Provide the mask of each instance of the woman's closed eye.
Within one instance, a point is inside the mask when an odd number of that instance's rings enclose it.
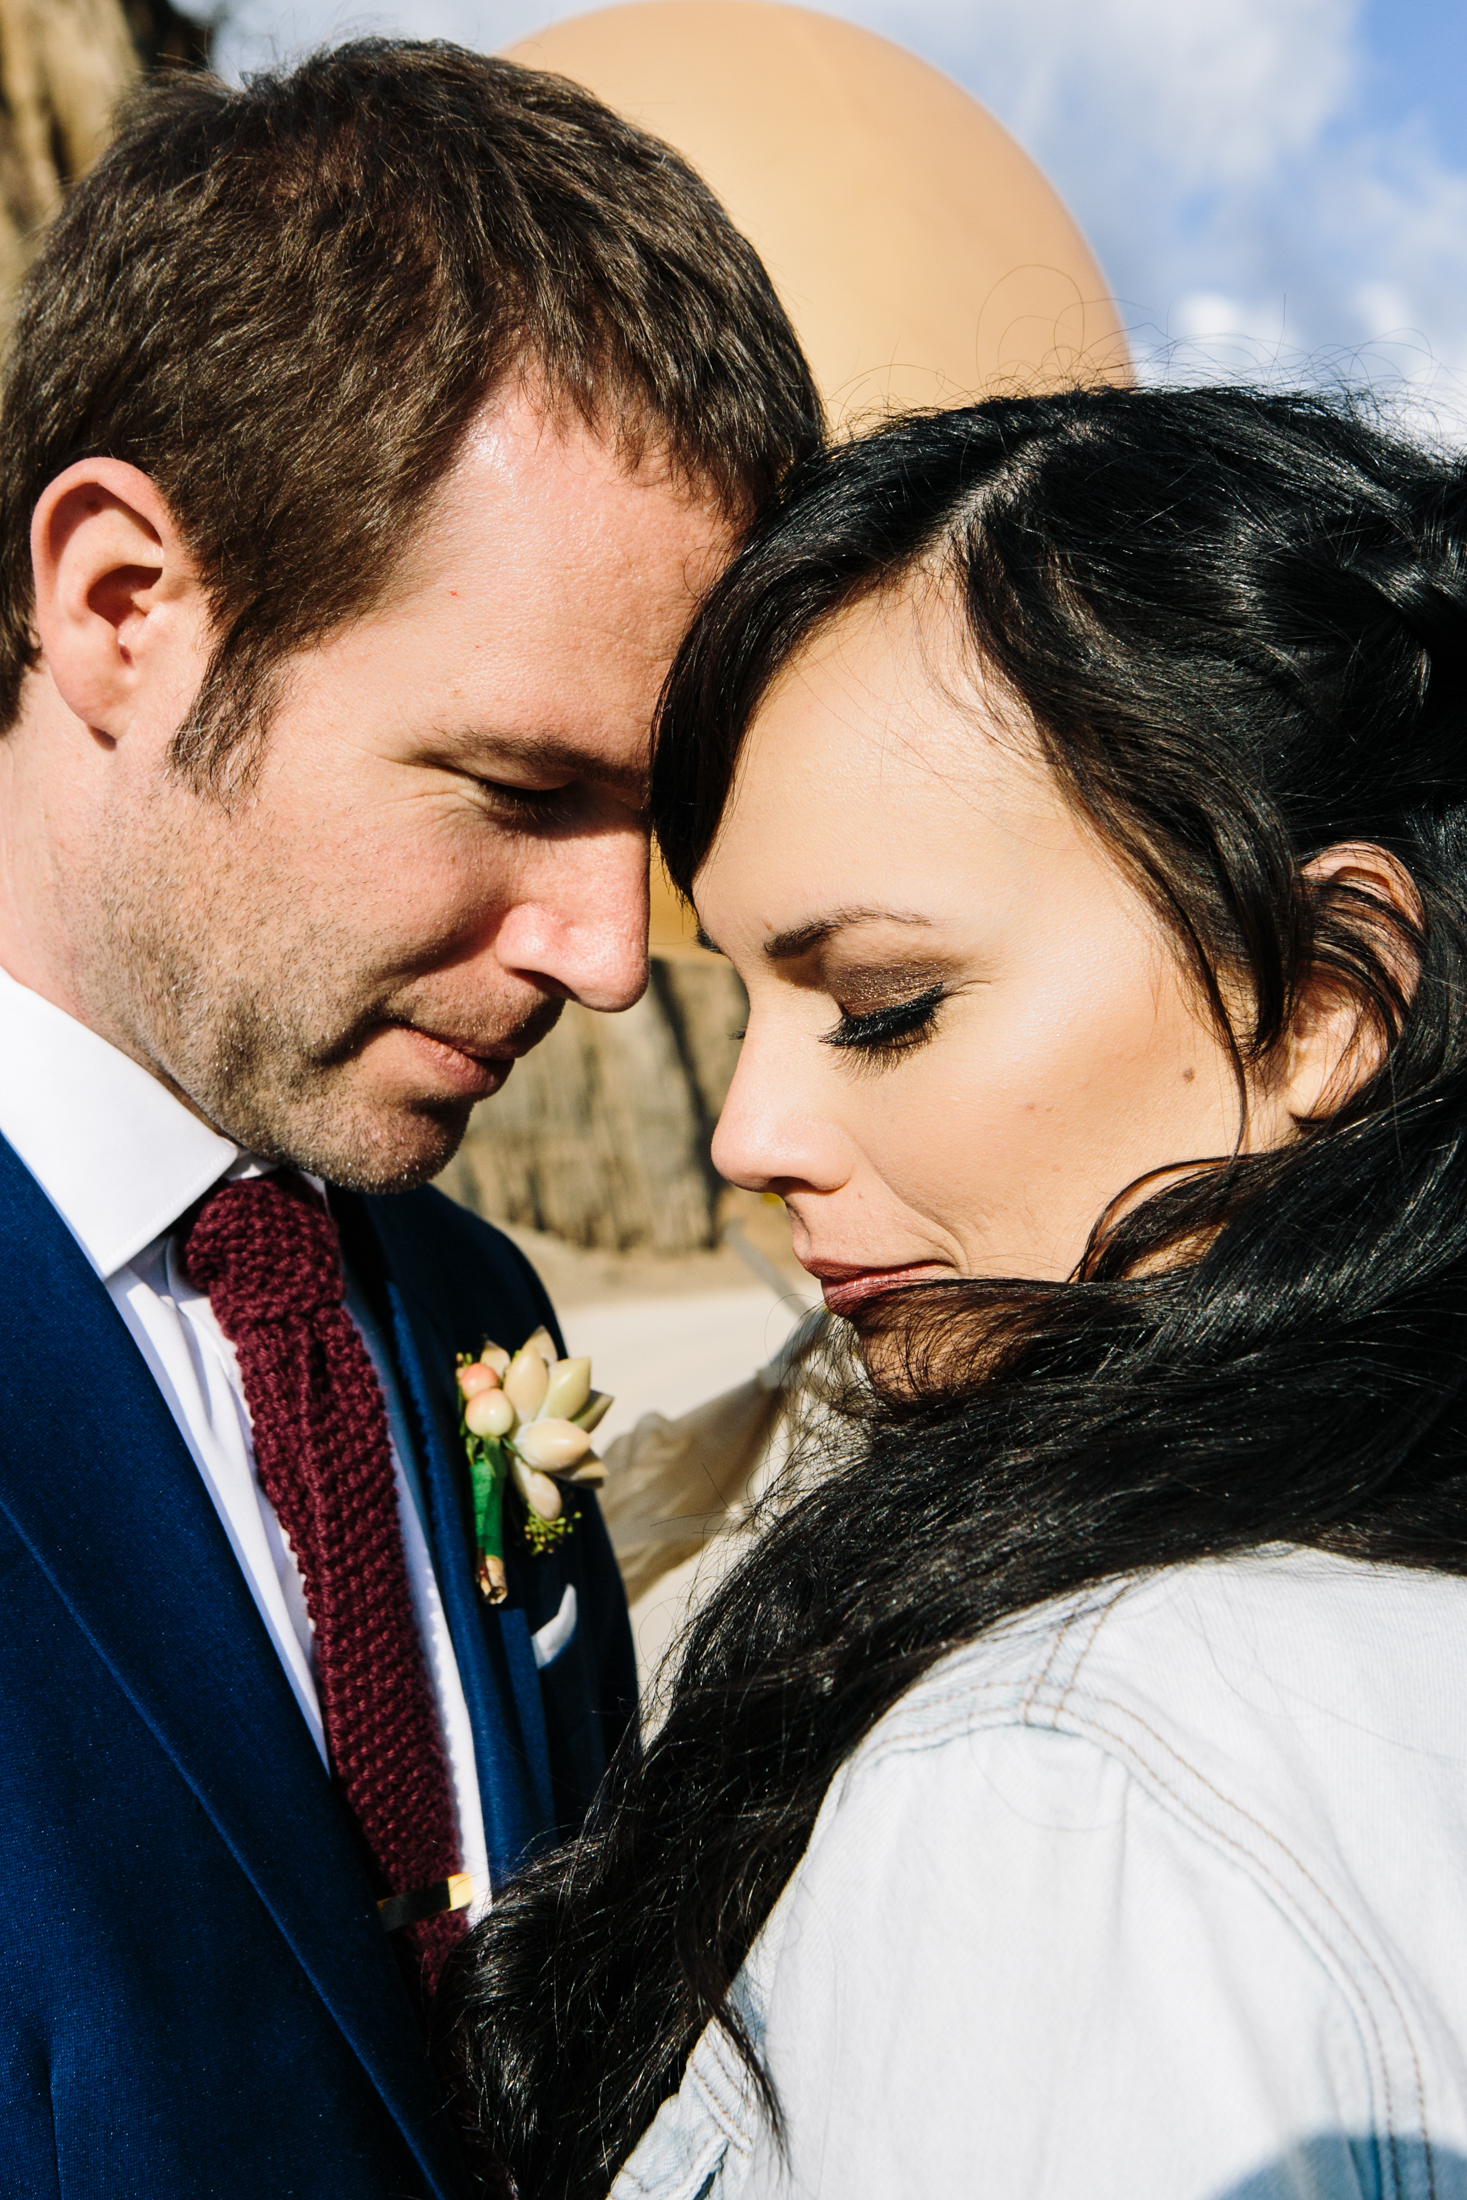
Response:
[[[871,1058],[891,1060],[911,1052],[928,1042],[935,1033],[937,1013],[949,989],[940,981],[913,997],[858,1013],[843,1009],[837,1026],[821,1035],[823,1043],[838,1048],[857,1051]]]

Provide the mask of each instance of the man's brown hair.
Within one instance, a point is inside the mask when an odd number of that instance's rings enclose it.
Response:
[[[215,622],[216,652],[176,755],[196,778],[223,786],[245,736],[265,726],[282,662],[375,603],[485,396],[513,371],[538,376],[551,399],[618,437],[631,460],[648,444],[738,515],[752,510],[820,436],[820,403],[794,333],[754,252],[681,157],[566,80],[445,45],[367,39],[232,90],[211,77],[179,77],[139,97],[105,158],[71,193],[24,292],[3,398],[4,474],[0,489],[0,728],[14,722],[25,669],[36,661],[28,524],[44,487],[74,460],[104,454],[139,466],[166,500],[203,578]]]

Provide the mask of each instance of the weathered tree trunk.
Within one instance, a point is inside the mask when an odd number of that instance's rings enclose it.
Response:
[[[211,29],[177,12],[167,0],[0,0],[0,335],[10,319],[15,292],[47,223],[58,209],[65,186],[85,171],[107,143],[116,107],[146,70],[171,65],[196,66],[207,64]]]
[[[504,1090],[476,1111],[462,1150],[440,1182],[445,1190],[490,1218],[542,1230],[588,1248],[679,1253],[714,1244],[719,1183],[709,1159],[709,1141],[736,1059],[747,999],[730,965],[708,956],[654,956],[649,991],[633,1010],[609,1017],[570,1004],[550,1037],[516,1066]]]

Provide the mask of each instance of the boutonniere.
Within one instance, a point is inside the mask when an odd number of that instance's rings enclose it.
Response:
[[[472,1478],[476,1536],[476,1580],[488,1602],[501,1603],[507,1594],[504,1554],[507,1485],[513,1489],[516,1509],[523,1509],[521,1531],[532,1552],[541,1553],[570,1531],[573,1521],[565,1512],[560,1479],[596,1485],[605,1480],[605,1467],[591,1447],[591,1434],[615,1401],[591,1388],[589,1357],[556,1359],[553,1342],[542,1326],[513,1356],[488,1339],[476,1360],[463,1353],[456,1362],[461,1424]]]

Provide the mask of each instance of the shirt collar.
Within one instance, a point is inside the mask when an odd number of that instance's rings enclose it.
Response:
[[[59,1008],[0,970],[0,1129],[62,1216],[101,1277],[108,1278],[175,1223],[225,1173],[255,1173],[262,1166],[198,1118],[143,1067]]]

